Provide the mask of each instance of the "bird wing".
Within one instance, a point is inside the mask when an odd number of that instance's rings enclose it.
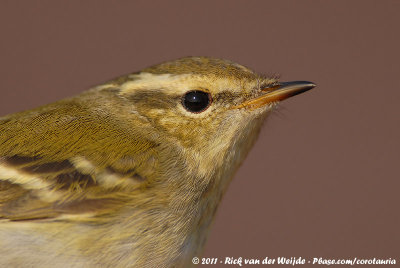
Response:
[[[132,126],[127,126],[127,122],[122,122],[106,111],[94,111],[89,107],[70,100],[48,105],[37,109],[0,118],[0,218],[14,220],[28,220],[58,217],[62,215],[96,215],[108,212],[122,206],[127,200],[151,178],[156,165],[155,149],[157,144],[134,132]]]

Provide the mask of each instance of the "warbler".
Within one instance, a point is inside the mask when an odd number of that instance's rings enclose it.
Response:
[[[115,79],[94,87],[76,96],[34,109],[0,117],[0,267],[190,267],[194,256],[200,256],[219,203],[235,172],[254,144],[264,120],[280,101],[313,88],[314,84],[306,81],[280,82],[275,78],[262,76],[241,65],[226,60],[203,57],[187,57],[153,66]]]

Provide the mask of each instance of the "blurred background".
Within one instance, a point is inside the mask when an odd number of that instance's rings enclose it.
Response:
[[[272,258],[281,256],[311,258],[317,257],[336,258],[396,258],[400,262],[399,250],[400,238],[399,190],[400,130],[399,108],[400,92],[400,71],[399,1],[288,1],[284,0],[268,1],[93,1],[22,1],[0,0],[0,116],[34,107],[76,94],[90,87],[120,75],[136,71],[154,64],[184,56],[199,55],[230,59],[265,74],[280,75],[282,81],[307,80],[315,82],[318,86],[313,90],[285,101],[274,115],[269,118],[255,146],[237,174],[220,206],[203,257],[237,257]]]

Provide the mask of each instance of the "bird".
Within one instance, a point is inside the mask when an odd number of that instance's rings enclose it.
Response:
[[[145,68],[140,71],[121,76],[91,88],[75,96],[36,108],[0,117],[0,267],[190,267],[194,256],[200,256],[219,204],[234,175],[254,144],[266,117],[285,99],[312,89],[316,85],[307,81],[280,82],[276,77],[267,77],[229,60],[206,57],[184,57]]]

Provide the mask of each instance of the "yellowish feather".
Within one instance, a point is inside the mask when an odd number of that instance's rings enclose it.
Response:
[[[234,174],[254,143],[265,118],[276,105],[277,101],[304,91],[314,86],[303,82],[286,90],[276,79],[261,76],[240,65],[224,60],[201,57],[189,57],[154,66],[133,74],[117,78],[74,97],[31,110],[0,118],[0,266],[61,267],[190,267],[192,257],[200,255],[219,203]],[[186,101],[194,101],[194,105],[203,105],[197,98],[206,103],[201,111]],[[195,92],[195,99],[187,100],[189,92]],[[269,97],[278,87],[280,91],[269,101]]]

